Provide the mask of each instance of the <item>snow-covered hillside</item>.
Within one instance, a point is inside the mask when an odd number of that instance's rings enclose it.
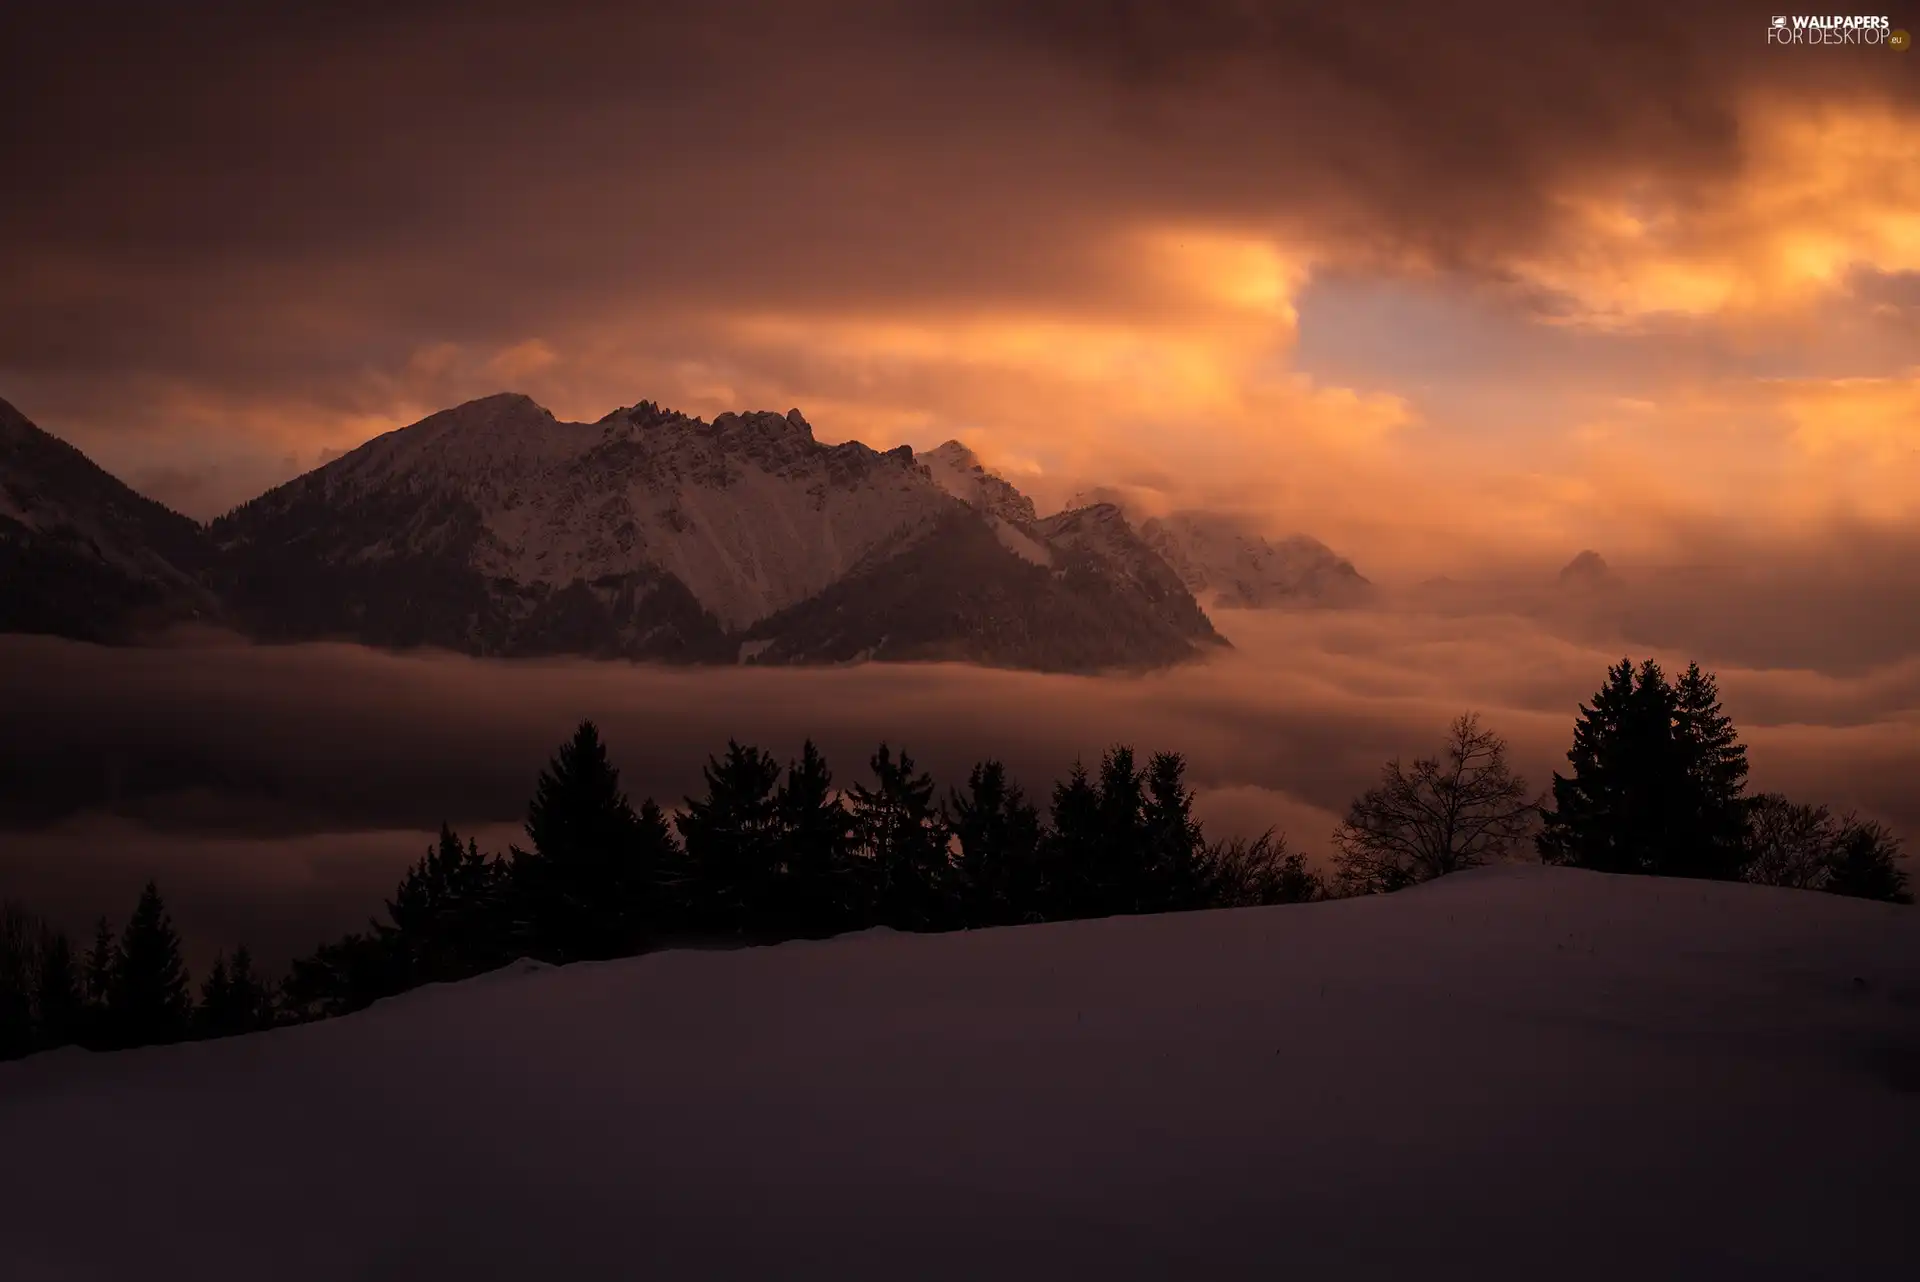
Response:
[[[240,1039],[97,1056],[65,1051],[0,1068],[0,1275],[12,1279],[828,1278],[1889,1279],[1913,1273],[1920,1144],[1920,917],[1915,910],[1801,892],[1525,868],[1476,871],[1388,898],[915,937],[876,934],[734,952],[683,951],[559,970],[521,966],[457,986],[419,991],[347,1019]]]

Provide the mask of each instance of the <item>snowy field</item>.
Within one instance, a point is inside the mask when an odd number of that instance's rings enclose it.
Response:
[[[1766,889],[1519,868],[1479,871],[1384,899],[919,937],[880,933],[767,949],[667,954],[560,970],[528,966],[399,998],[353,1018],[241,1039],[96,1056],[74,1050],[0,1067],[0,1278],[31,1279],[1123,1278],[1870,1279],[1920,1277],[1920,910]]]

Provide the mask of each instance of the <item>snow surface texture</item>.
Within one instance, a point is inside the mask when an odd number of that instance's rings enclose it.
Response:
[[[465,984],[418,991],[343,1020],[238,1039],[99,1056],[64,1051],[0,1069],[0,1275],[9,1279],[832,1278],[1874,1279],[1916,1276],[1920,1137],[1920,912],[1904,908],[1763,888],[1516,868],[1477,871],[1383,899],[913,937],[882,932],[747,951],[680,951],[560,970],[523,964]]]

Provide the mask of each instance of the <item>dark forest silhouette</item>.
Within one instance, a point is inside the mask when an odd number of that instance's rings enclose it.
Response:
[[[489,856],[448,828],[402,879],[382,918],[295,961],[277,986],[263,980],[244,946],[217,958],[194,1001],[178,938],[156,885],[149,883],[119,933],[102,917],[86,952],[17,904],[0,905],[0,1059],[70,1044],[101,1050],[236,1034],[348,1013],[423,984],[461,980],[527,956],[555,964],[622,957],[672,945],[761,944],[880,926],[909,932],[969,929],[1117,915],[1297,903],[1334,895],[1381,893],[1510,856],[1529,838],[1543,861],[1607,872],[1732,879],[1910,903],[1897,838],[1878,824],[1746,790],[1747,758],[1711,676],[1693,665],[1671,682],[1656,663],[1622,660],[1577,719],[1567,775],[1554,774],[1549,809],[1507,767],[1505,742],[1470,713],[1455,720],[1440,756],[1389,764],[1335,833],[1338,877],[1326,883],[1273,831],[1254,839],[1208,840],[1196,818],[1181,756],[1158,752],[1141,765],[1129,747],[1114,746],[1092,772],[1077,764],[1040,807],[992,759],[944,796],[908,753],[882,743],[867,763],[870,777],[843,787],[811,741],[785,767],[763,750],[733,742],[704,766],[704,791],[669,816],[651,797],[633,805],[594,723],[584,720],[541,773],[527,812],[527,847]]]

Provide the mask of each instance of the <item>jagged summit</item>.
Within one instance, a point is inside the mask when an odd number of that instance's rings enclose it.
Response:
[[[974,452],[958,440],[951,440],[917,457],[919,462],[942,490],[979,510],[1004,521],[1030,523],[1037,519],[1034,504],[1012,484],[986,469]]]
[[[578,653],[707,661],[806,662],[935,657],[1043,668],[1151,667],[1189,657],[1217,639],[1203,613],[1122,519],[1098,553],[1036,526],[1032,503],[958,447],[917,458],[907,445],[880,452],[857,441],[823,445],[800,410],[723,412],[710,422],[645,400],[588,424],[559,420],[525,396],[497,396],[461,405],[384,436],[250,503],[215,525],[229,598],[254,631],[289,639],[342,635],[381,644],[431,644],[485,654]]]
[[[95,637],[94,618],[212,616],[256,638],[283,641],[338,639],[392,647],[432,646],[481,655],[578,655],[711,663],[941,659],[1073,672],[1165,666],[1224,645],[1189,586],[1177,538],[1157,548],[1115,503],[1091,503],[1040,519],[1031,500],[956,440],[927,452],[819,442],[802,411],[737,411],[704,420],[645,399],[589,423],[561,420],[525,394],[503,393],[467,401],[375,438],[202,527],[143,499],[0,402],[0,560],[11,592],[0,628]]]

